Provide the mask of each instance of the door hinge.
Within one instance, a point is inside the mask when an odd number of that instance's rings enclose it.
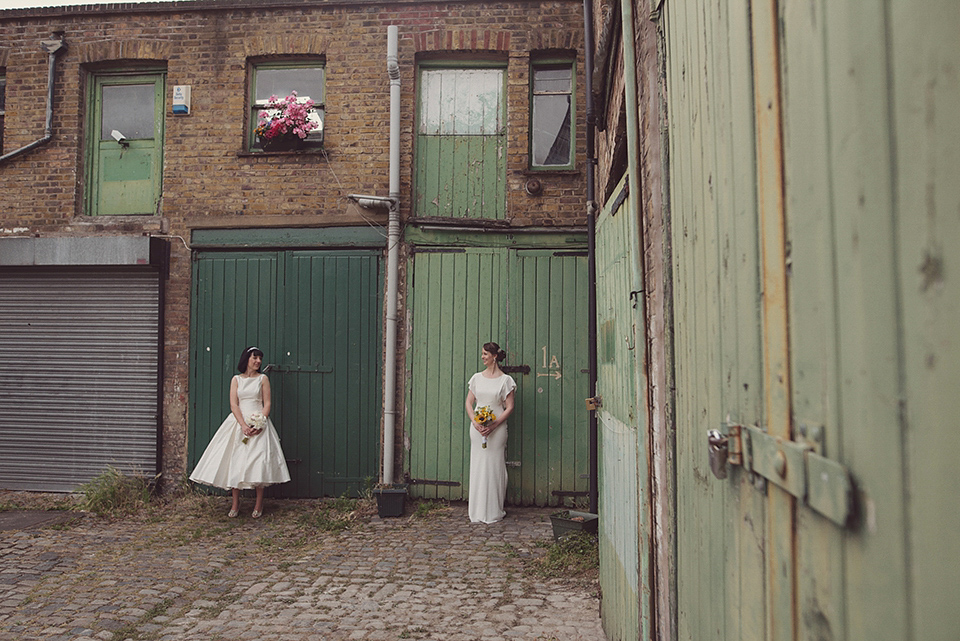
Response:
[[[853,484],[848,468],[817,453],[811,445],[771,436],[758,427],[725,423],[722,431],[713,429],[708,432],[708,448],[711,470],[717,478],[724,479],[727,475],[726,465],[740,465],[746,471],[760,476],[791,494],[799,501],[840,526],[846,525],[853,510]]]

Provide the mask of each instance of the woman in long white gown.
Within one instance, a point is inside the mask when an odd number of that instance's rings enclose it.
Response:
[[[189,478],[198,483],[231,490],[233,499],[229,517],[235,517],[239,513],[241,489],[255,488],[256,501],[252,516],[257,519],[262,515],[264,490],[266,486],[288,482],[290,477],[276,429],[269,417],[272,406],[269,378],[260,371],[264,353],[257,347],[248,347],[242,352],[238,367],[240,374],[231,378],[230,395],[231,414],[227,416],[211,440]],[[257,414],[262,416],[259,428],[254,425],[258,418]]]
[[[507,355],[494,341],[483,344],[481,358],[486,369],[473,375],[469,380],[465,408],[470,419],[471,459],[468,504],[470,522],[494,523],[505,517],[504,504],[507,482],[505,455],[507,440],[507,419],[513,411],[516,381],[500,369],[499,364]],[[496,418],[487,424],[477,423],[476,410],[487,406]]]

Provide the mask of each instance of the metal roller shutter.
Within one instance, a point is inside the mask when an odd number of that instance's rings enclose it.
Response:
[[[0,437],[0,488],[41,491],[71,491],[111,466],[127,473],[155,474],[157,470],[159,399],[160,280],[157,270],[137,267],[75,268],[0,270]]]

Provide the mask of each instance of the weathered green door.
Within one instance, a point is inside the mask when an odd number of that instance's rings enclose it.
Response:
[[[598,216],[596,225],[597,333],[597,394],[602,400],[597,412],[600,478],[599,489],[600,581],[604,596],[601,605],[601,614],[608,639],[643,639],[638,604],[642,604],[639,576],[643,576],[647,557],[639,555],[648,506],[641,505],[642,488],[647,484],[645,417],[642,405],[638,408],[637,381],[638,362],[642,362],[644,331],[638,324],[636,270],[637,221],[624,178]]]
[[[506,250],[499,248],[434,248],[415,252],[410,263],[408,301],[411,341],[408,359],[410,374],[408,379],[407,426],[410,442],[407,454],[409,475],[419,484],[412,487],[413,493],[423,496],[456,499],[466,498],[469,473],[470,445],[467,421],[464,408],[467,379],[482,367],[479,358],[481,345],[491,339],[500,343],[506,327],[506,313],[504,297],[506,270]]]
[[[240,351],[247,345],[258,345],[264,352],[271,382],[275,409],[273,413],[293,480],[277,488],[279,495],[295,497],[313,497],[356,492],[378,473],[381,390],[381,252],[360,250],[330,251],[198,252],[194,268],[190,435],[190,461],[192,466],[229,410],[227,393]]]
[[[586,496],[589,488],[588,418],[584,402],[588,392],[586,338],[584,328],[587,311],[587,269],[585,252],[521,249],[509,253],[509,297],[507,301],[507,340],[510,364],[525,369],[512,375],[517,381],[515,420],[511,420],[507,453],[507,462],[516,465],[508,489],[508,501],[515,504],[549,505]]]
[[[164,111],[164,73],[145,74],[111,74],[95,75],[92,85],[89,125],[90,141],[87,208],[89,215],[157,215],[161,190]]]
[[[587,417],[582,399],[586,396],[586,336],[580,331],[586,311],[586,257],[581,252],[500,247],[437,247],[415,250],[409,276],[410,336],[407,429],[409,435],[408,468],[415,495],[462,500],[467,497],[469,473],[469,432],[464,407],[467,379],[482,368],[479,357],[482,344],[493,339],[508,352],[507,369],[518,383],[515,414],[510,418],[507,454],[509,476],[508,502],[515,504],[556,504],[564,497],[585,495],[588,487]]]
[[[960,7],[952,0],[931,2],[924,8],[856,3],[795,3],[768,0],[719,4],[663,3],[668,85],[676,372],[677,638],[684,640],[795,640],[955,639],[960,621],[954,590],[960,578],[960,483],[954,471],[960,342],[957,329],[960,188],[956,179],[957,131]]]
[[[283,445],[292,475],[291,496],[338,496],[359,491],[369,479],[377,477],[379,465],[382,353],[380,252],[295,251],[285,255],[285,278],[283,286],[280,348],[272,362],[271,378],[277,381],[278,422],[285,427]]]
[[[419,73],[419,106],[415,155],[416,161],[414,176],[414,210],[417,217],[436,217],[502,219],[506,217],[506,166],[505,67],[474,64],[470,66],[422,66]]]

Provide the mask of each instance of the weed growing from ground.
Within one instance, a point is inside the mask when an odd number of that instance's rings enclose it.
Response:
[[[84,497],[82,504],[83,508],[101,515],[115,517],[127,515],[138,511],[150,502],[152,479],[138,475],[128,476],[111,466],[98,476],[79,488]]]
[[[533,561],[530,570],[535,575],[546,579],[559,578],[588,579],[594,576],[599,570],[599,554],[597,537],[593,534],[581,532],[574,532],[547,546],[547,551],[544,556]]]
[[[298,520],[301,525],[311,529],[334,533],[340,532],[349,528],[357,521],[357,514],[361,511],[363,500],[342,496],[338,498],[318,501],[316,507],[299,515]]]
[[[441,500],[419,500],[413,516],[419,518],[423,518],[438,515],[439,512],[448,510],[449,506],[447,503]]]

